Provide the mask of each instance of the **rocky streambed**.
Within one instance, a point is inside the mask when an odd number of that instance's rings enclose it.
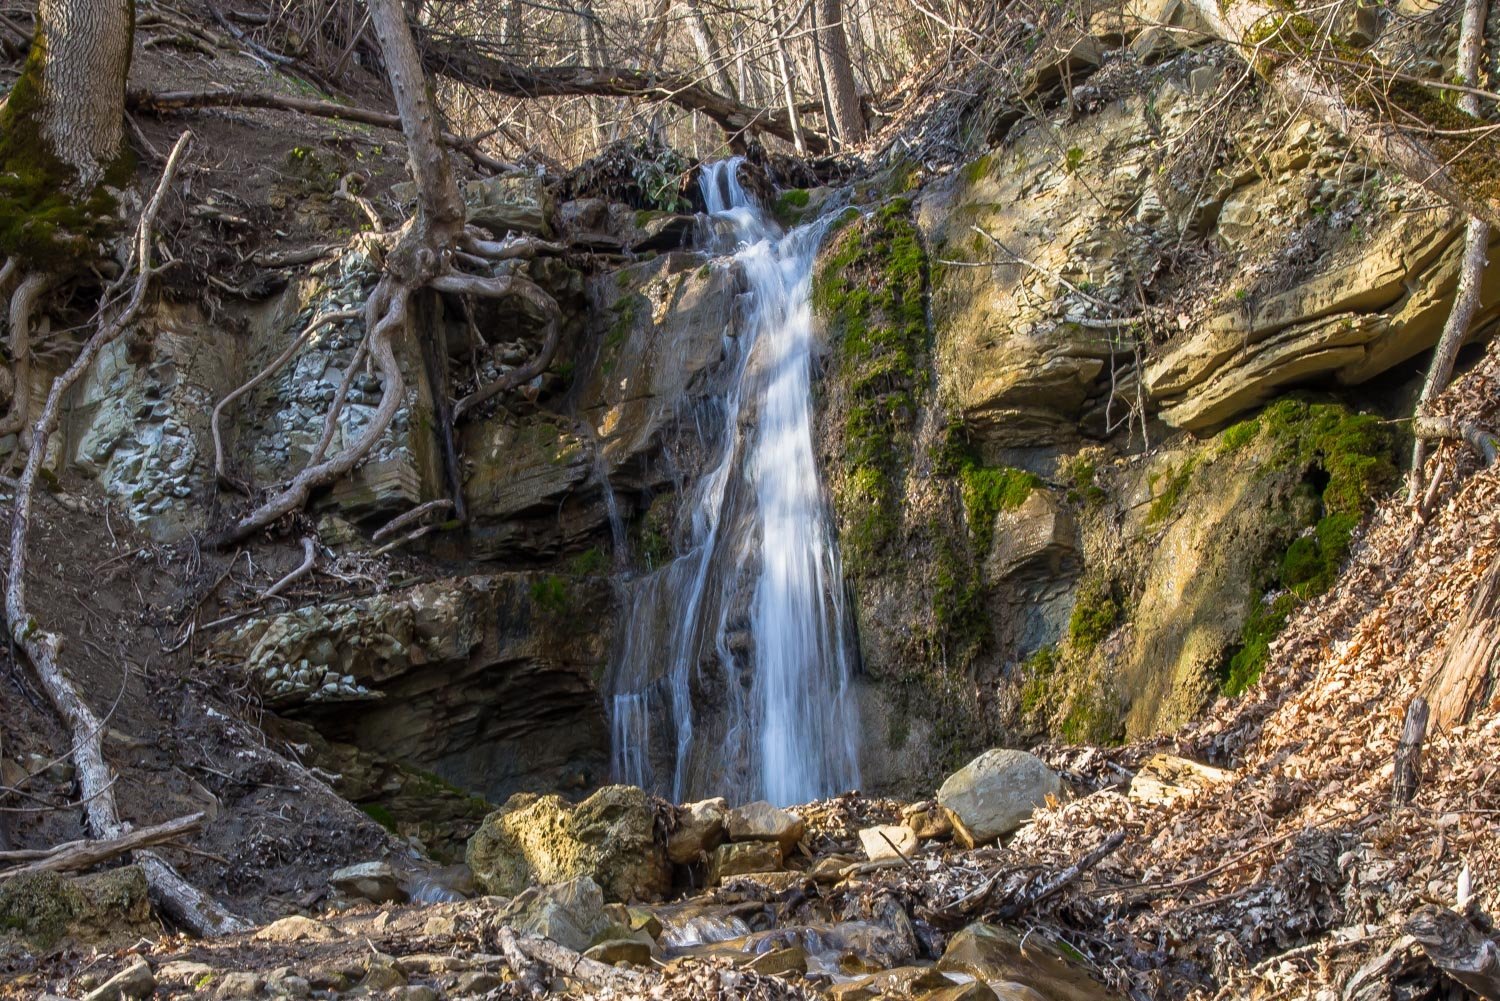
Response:
[[[209,941],[135,939],[108,956],[65,948],[0,992],[0,996],[112,999],[155,996],[268,997],[508,998],[545,996],[902,999],[929,1001],[1065,1001],[1111,997],[1109,970],[1027,915],[1030,908],[1086,873],[1090,860],[1069,867],[1030,863],[999,842],[1063,793],[1058,773],[1023,751],[989,751],[946,780],[936,800],[912,804],[847,795],[786,810],[761,802],[731,807],[721,799],[674,806],[630,786],[608,786],[574,805],[555,795],[517,794],[487,819],[468,845],[467,865],[438,869],[395,856],[331,872],[326,891],[304,910],[241,936]],[[1182,773],[1156,767],[1141,794],[1160,798],[1164,785],[1180,789]],[[15,916],[19,878],[0,890],[0,908]],[[1120,843],[1106,838],[1094,861]]]

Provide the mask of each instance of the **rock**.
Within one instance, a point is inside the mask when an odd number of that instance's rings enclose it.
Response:
[[[489,893],[509,897],[534,884],[557,884],[585,875],[598,884],[609,900],[651,899],[663,895],[670,886],[670,871],[664,846],[655,835],[655,813],[643,790],[632,786],[606,786],[573,808],[556,795],[540,797],[518,793],[500,810],[490,815],[468,844],[467,861],[479,886]]]
[[[531,887],[512,900],[501,912],[502,920],[520,933],[533,934],[548,938],[575,951],[585,950],[608,922],[603,910],[603,895],[598,885],[585,875],[554,886]]]
[[[778,843],[750,841],[719,845],[712,854],[708,877],[709,884],[714,885],[729,877],[743,874],[775,872],[781,869],[782,853]]]
[[[975,980],[968,983],[951,986],[917,996],[918,1001],[1000,1001],[994,989],[983,980]],[[1008,996],[1006,1001],[1013,1001]]]
[[[919,843],[916,833],[909,827],[902,825],[881,825],[860,830],[859,837],[862,846],[870,861],[880,861],[904,857],[909,860],[919,847]]]
[[[900,966],[863,977],[845,984],[838,985],[830,991],[830,996],[838,1001],[860,1001],[871,998],[898,997],[925,997],[928,992],[953,986],[955,982],[933,968],[924,966]]]
[[[807,871],[806,876],[818,883],[835,883],[843,878],[844,870],[853,865],[857,864],[858,860],[849,856],[839,855],[831,855],[819,857]],[[951,823],[948,828],[951,832]]]
[[[440,994],[434,988],[424,985],[411,985],[392,989],[388,995],[391,1001],[438,1001]]]
[[[1226,199],[1221,209],[1217,223],[1217,230],[1220,237],[1231,250],[1238,250],[1263,235],[1262,211],[1269,204],[1273,204],[1268,197],[1269,185],[1263,181],[1247,185],[1237,190]]]
[[[1166,805],[1194,794],[1200,790],[1229,781],[1234,777],[1231,772],[1169,754],[1159,753],[1146,760],[1132,780],[1128,792],[1129,798],[1144,802]]]
[[[794,947],[801,948],[808,957],[820,957],[826,962],[830,960],[842,966],[845,972],[887,972],[907,964],[915,957],[909,943],[900,935],[880,925],[861,921],[785,926],[755,933],[745,937],[740,944],[746,953],[763,953],[772,949]]]
[[[498,238],[513,231],[550,237],[552,233],[551,218],[554,206],[544,178],[528,173],[514,173],[474,181],[465,186],[464,196],[469,222],[490,229]]]
[[[312,990],[308,980],[296,974],[289,968],[284,968],[272,973],[267,979],[266,989],[273,996],[293,998],[309,998]]]
[[[679,864],[690,864],[698,861],[724,841],[726,834],[727,802],[722,798],[715,798],[685,805],[677,809],[677,827],[668,836],[667,851],[670,861]]]
[[[402,888],[400,877],[388,863],[381,861],[371,861],[338,869],[329,878],[328,882],[337,890],[349,896],[362,898],[377,903],[382,903],[405,900],[407,895]]]
[[[987,578],[996,582],[1025,577],[1033,579],[1054,580],[1065,575],[1079,559],[1078,529],[1072,514],[1053,490],[1032,489],[1018,508],[997,512],[993,528],[994,546],[985,565]]]
[[[176,960],[161,965],[155,973],[159,982],[174,983],[191,987],[208,977],[214,977],[217,973],[216,968],[205,963],[182,960]]]
[[[939,791],[938,799],[953,821],[956,836],[968,847],[986,843],[1013,831],[1029,818],[1034,809],[1062,791],[1058,775],[1040,759],[1024,751],[1000,748],[986,751],[947,779]]]
[[[54,872],[35,872],[0,881],[0,938],[12,931],[36,949],[47,951],[67,941],[104,945],[129,943],[140,937],[151,935],[154,929],[144,873],[138,866],[127,866],[73,879]]]
[[[397,962],[390,956],[378,953],[369,958],[365,973],[359,983],[360,987],[373,991],[380,991],[405,986],[407,979]]]
[[[84,1001],[117,1001],[147,997],[155,991],[157,982],[148,963],[144,959],[137,957],[125,969],[110,978],[97,988],[85,995]]]
[[[928,800],[907,806],[902,811],[902,822],[915,833],[919,840],[932,840],[950,837],[953,831],[952,824],[942,806],[935,801]]]
[[[748,963],[748,968],[764,976],[774,976],[790,973],[807,973],[807,955],[801,947],[790,947],[768,951],[757,956]]]
[[[622,963],[643,966],[650,964],[655,951],[655,942],[642,932],[622,937],[610,937],[589,947],[583,954],[588,958],[611,965]]]
[[[321,942],[332,941],[343,937],[342,933],[331,925],[299,915],[293,915],[278,920],[258,930],[253,936],[255,940],[273,942],[295,942],[302,941]]]
[[[652,911],[642,908],[628,907],[617,902],[604,906],[604,913],[609,920],[631,932],[643,932],[654,940],[661,936],[663,926],[660,920]]]
[[[1023,950],[1021,939],[1009,930],[975,922],[953,936],[936,966],[938,971],[964,973],[993,984],[1011,985],[1032,990],[1048,1001],[1104,1001],[1113,995],[1080,968],[1070,963],[1040,934],[1029,935]],[[1001,996],[1008,999],[1023,996],[1013,991]]]
[[[454,991],[457,996],[466,997],[472,995],[485,994],[501,986],[505,981],[500,975],[487,971],[473,971],[459,975],[455,984]]]
[[[265,980],[255,973],[238,971],[224,974],[209,985],[214,998],[220,1001],[236,1001],[258,997],[265,987]]]
[[[801,839],[805,830],[805,822],[796,813],[776,807],[764,801],[757,801],[731,810],[727,819],[727,829],[730,840],[735,842],[756,841],[773,841],[780,845],[783,854],[792,850]]]

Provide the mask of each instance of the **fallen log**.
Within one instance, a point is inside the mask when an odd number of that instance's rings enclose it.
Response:
[[[1486,466],[1493,466],[1500,455],[1500,438],[1493,432],[1475,423],[1441,417],[1419,416],[1413,420],[1413,434],[1419,440],[1437,440],[1442,439],[1464,441],[1482,455]]]
[[[657,983],[659,978],[654,974],[623,969],[590,959],[549,939],[526,935],[513,935],[514,945],[521,954],[554,968],[561,975],[595,989],[611,989],[624,992],[629,996],[636,992],[640,992]]]
[[[109,838],[76,840],[45,849],[0,852],[0,863],[14,862],[23,863],[0,871],[0,881],[30,873],[45,871],[70,872],[82,871],[126,853],[170,841],[201,828],[205,815],[199,812],[149,827],[137,829]]]
[[[1500,1001],[1500,947],[1494,939],[1484,934],[1466,917],[1452,910],[1428,904],[1413,914],[1406,922],[1405,930],[1416,942],[1431,963],[1445,974],[1482,998]]]

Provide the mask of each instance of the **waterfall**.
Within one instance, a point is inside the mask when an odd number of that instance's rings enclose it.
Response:
[[[625,585],[628,620],[608,680],[614,777],[683,800],[709,795],[792,804],[854,788],[858,784],[857,733],[839,558],[814,456],[811,393],[813,338],[809,298],[813,260],[827,224],[822,220],[783,233],[740,185],[738,157],[704,167],[701,182],[721,265],[739,267],[746,287],[740,324],[725,334],[726,377],[704,437],[708,455],[704,470],[682,499],[691,537],[677,560]]]

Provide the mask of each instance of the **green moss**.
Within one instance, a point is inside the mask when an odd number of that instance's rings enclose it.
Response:
[[[1072,486],[1068,493],[1068,499],[1075,503],[1083,503],[1091,507],[1103,502],[1107,496],[1106,492],[1096,484],[1096,465],[1088,456],[1079,454],[1065,467],[1064,474]]]
[[[1052,680],[1060,662],[1056,647],[1050,644],[1038,649],[1020,665],[1022,684],[1019,699],[1019,709],[1023,716],[1032,716],[1041,712],[1047,703]]]
[[[1230,455],[1238,452],[1257,438],[1261,429],[1261,423],[1256,417],[1233,425],[1221,432],[1218,439],[1218,450],[1220,455]]]
[[[1146,516],[1146,525],[1158,524],[1171,515],[1181,497],[1188,487],[1199,460],[1199,455],[1190,456],[1181,466],[1170,470],[1165,478],[1166,482],[1159,491],[1156,490],[1157,478],[1153,478],[1152,485],[1154,495]]]
[[[1398,474],[1393,460],[1395,441],[1376,415],[1354,413],[1342,405],[1289,398],[1267,407],[1253,423],[1256,431],[1240,431],[1238,437],[1265,437],[1271,448],[1271,467],[1302,472],[1305,490],[1316,494],[1312,519],[1252,587],[1252,610],[1242,630],[1239,645],[1222,670],[1221,688],[1228,695],[1241,694],[1258,680],[1267,662],[1270,645],[1299,603],[1322,594],[1334,584],[1347,555],[1355,529],[1380,496],[1394,486]]]
[[[854,578],[876,573],[892,555],[900,518],[902,475],[910,460],[919,397],[928,389],[931,336],[925,317],[926,260],[906,199],[896,199],[872,213],[862,224],[837,234],[822,258],[813,284],[813,307],[827,325],[835,351],[829,382],[839,403],[843,462],[832,491],[842,524],[841,539],[846,569]]]
[[[364,803],[359,805],[359,809],[376,822],[389,831],[396,832],[397,826],[395,818],[389,809],[380,803]]]
[[[1123,723],[1119,706],[1104,690],[1097,686],[1089,686],[1078,694],[1071,703],[1058,728],[1062,738],[1069,743],[1082,745],[1107,746],[1119,744],[1123,739]]]
[[[1009,467],[984,467],[969,463],[960,470],[961,492],[968,524],[979,553],[987,553],[992,544],[994,521],[999,512],[1018,509],[1042,483],[1039,477],[1027,471]]]
[[[810,201],[810,194],[808,190],[798,188],[785,190],[779,193],[773,207],[773,214],[779,223],[785,226],[791,226],[800,221]]]
[[[1108,582],[1086,581],[1079,589],[1069,621],[1068,630],[1069,643],[1074,653],[1081,657],[1087,657],[1099,643],[1111,633],[1120,618],[1121,608]]]

